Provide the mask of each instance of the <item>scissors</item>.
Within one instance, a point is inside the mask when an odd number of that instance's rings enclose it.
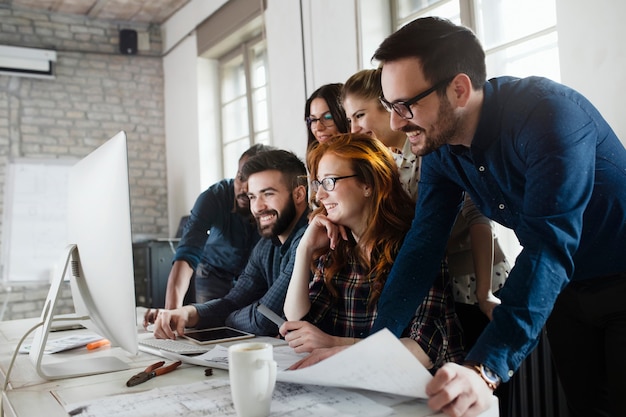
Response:
[[[128,380],[126,384],[128,387],[132,387],[147,381],[153,378],[170,372],[176,369],[183,362],[179,361],[175,362],[165,367],[162,366],[166,363],[164,361],[160,361],[153,364],[148,367],[143,371],[133,376]]]

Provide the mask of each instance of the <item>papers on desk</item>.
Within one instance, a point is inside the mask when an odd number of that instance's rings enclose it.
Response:
[[[90,333],[84,334],[66,336],[54,339],[49,339],[46,344],[44,352],[46,354],[51,354],[86,346],[87,344],[104,339],[103,337],[94,333]],[[19,352],[25,354],[30,352],[32,345],[27,344],[21,346]]]
[[[182,355],[165,351],[160,351],[158,355],[171,360],[179,360],[185,363],[201,366],[214,368],[228,370],[228,347],[223,345],[217,345],[203,354],[195,356]],[[277,363],[277,367],[278,371],[283,371],[299,360],[307,356],[309,354],[298,354],[291,348],[287,345],[274,346],[273,352],[274,354],[274,359]]]
[[[315,416],[348,416],[371,417],[386,416],[394,413],[392,406],[410,401],[410,414],[414,417],[441,415],[429,409],[424,400],[415,397],[425,398],[425,386],[432,376],[394,335],[385,329],[323,361],[308,368],[292,371],[283,370],[278,372],[278,381],[273,396],[270,416],[310,417]],[[65,410],[73,416],[90,417],[124,417],[153,416],[158,417],[235,416],[231,398],[228,377],[213,377],[209,380],[185,385],[178,385],[130,394],[122,394],[93,401],[66,405]],[[275,352],[286,352],[275,355],[282,363],[282,370],[303,357],[294,353],[289,357],[289,347],[277,346]],[[186,361],[210,367],[210,362],[193,356]],[[224,354],[220,347],[214,353],[225,367]],[[498,416],[496,401],[495,406],[481,416]],[[352,389],[368,390],[364,395]]]
[[[432,377],[428,371],[389,330],[383,329],[375,334],[336,354],[312,366],[300,370],[279,372],[277,377],[279,381],[340,387],[364,389],[411,397],[426,398],[425,387]]]
[[[307,354],[297,354],[288,346],[275,346],[274,357],[278,364],[277,381],[326,386],[363,389],[411,397],[426,398],[425,387],[432,377],[426,369],[389,330],[384,329],[327,359],[307,368],[291,371],[285,370]],[[201,356],[189,357],[163,352],[161,354],[167,358],[197,365],[228,369],[227,356],[227,347],[219,345]]]
[[[66,405],[65,409],[72,417],[136,417],[140,416],[161,417],[194,417],[207,416],[236,417],[231,398],[228,376],[201,382],[155,389],[148,391],[125,395],[123,394],[85,403]],[[326,387],[304,386],[295,384],[277,383],[273,396],[270,416],[310,417],[314,416],[335,417],[343,416],[378,417],[391,415],[394,411],[389,407],[375,402],[357,393]]]

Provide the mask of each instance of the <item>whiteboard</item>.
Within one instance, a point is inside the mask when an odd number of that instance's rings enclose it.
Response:
[[[4,282],[18,282],[49,281],[54,273],[61,273],[65,255],[64,250],[67,244],[66,216],[67,198],[67,188],[69,169],[77,160],[41,160],[21,159],[8,163],[5,179],[3,224],[2,237],[2,266]]]

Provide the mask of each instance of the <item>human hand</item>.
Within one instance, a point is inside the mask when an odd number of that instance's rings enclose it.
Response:
[[[319,348],[314,350],[307,356],[289,367],[288,370],[302,369],[315,364],[345,349],[349,347],[347,344],[342,346],[336,346],[328,348]]]
[[[426,393],[429,397],[428,402],[428,406],[434,410],[440,410],[447,415],[453,417],[473,417],[488,409],[491,404],[493,392],[481,377],[473,370],[467,367],[453,363],[447,363],[438,370],[433,378],[426,386]]]
[[[157,311],[156,319],[154,321],[154,329],[153,333],[155,338],[162,339],[176,339],[177,335],[183,335],[185,327],[192,327],[198,320],[193,316],[198,314],[194,306],[185,306],[183,307],[171,310],[163,309]]]
[[[329,335],[310,323],[305,321],[287,321],[279,328],[279,332],[294,350],[297,353],[311,352],[315,349],[320,348],[331,347],[339,344],[339,338]]]
[[[329,247],[333,251],[340,239],[348,240],[346,229],[343,225],[338,225],[329,220],[328,217],[322,214],[317,214],[310,222],[299,244],[300,246],[304,240],[308,245],[313,250]]]
[[[493,319],[493,311],[495,307],[501,304],[501,300],[497,297],[490,291],[489,291],[485,297],[478,297],[478,301],[480,310],[491,320]]]
[[[148,326],[154,323],[158,314],[159,310],[160,309],[147,309],[147,310],[144,315],[143,322],[143,326],[146,330]]]

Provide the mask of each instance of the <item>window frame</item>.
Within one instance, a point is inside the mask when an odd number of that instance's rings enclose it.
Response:
[[[411,13],[406,16],[400,17],[399,14],[400,8],[398,4],[400,0],[394,0],[390,3],[392,22],[392,26],[396,30],[407,23],[419,17],[430,15],[429,12],[445,4],[456,2],[459,4],[460,19],[460,24],[469,28],[476,33],[483,45],[485,41],[482,39],[477,26],[477,15],[479,7],[477,4],[478,0],[440,0],[416,12]],[[499,52],[537,40],[555,33],[558,38],[558,32],[556,22],[553,25],[501,43],[493,47],[485,48],[486,61],[488,61],[490,57]],[[560,68],[556,68],[556,72],[560,73]],[[486,71],[490,72],[489,66]],[[500,76],[506,74],[496,74]],[[560,81],[558,78],[554,81]]]
[[[255,144],[260,143],[268,145],[271,137],[271,120],[269,116],[266,121],[267,129],[255,131],[255,121],[259,116],[255,109],[253,97],[255,92],[262,88],[266,89],[267,117],[269,115],[269,84],[267,54],[267,42],[263,35],[257,35],[244,41],[218,58],[218,78],[217,87],[219,115],[219,146],[222,150],[222,173],[225,178],[234,177],[240,152],[236,160],[232,160],[232,156],[228,156],[225,148],[242,140],[247,136],[247,144],[246,149]],[[224,102],[223,93],[225,78],[226,65],[241,56],[244,72],[245,84],[247,135],[236,138],[227,138],[224,129],[225,106],[233,101]],[[259,45],[264,49],[265,57],[265,83],[261,86],[253,87],[253,63],[255,50]],[[263,132],[267,132],[268,140],[259,139]]]

